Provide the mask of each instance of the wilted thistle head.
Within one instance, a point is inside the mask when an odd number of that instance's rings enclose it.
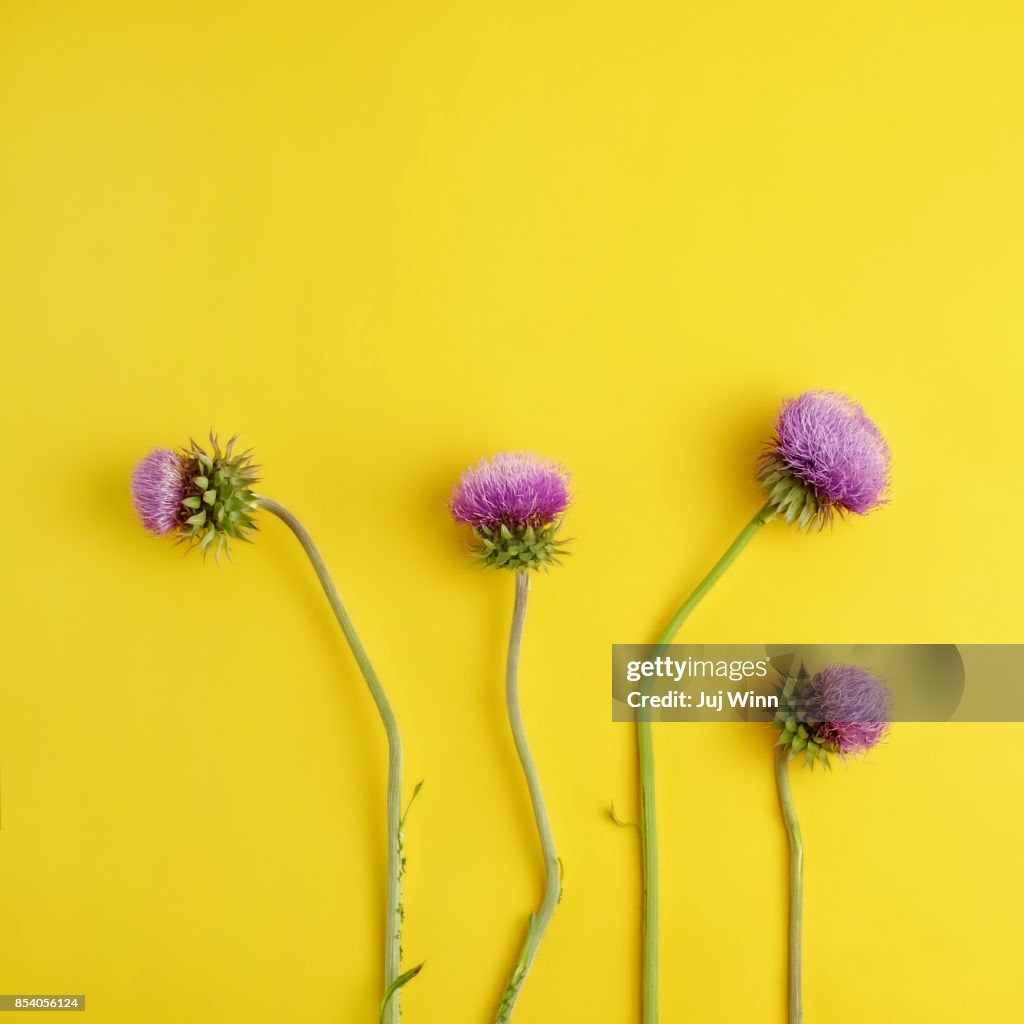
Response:
[[[487,568],[501,567],[521,571],[557,562],[557,556],[564,553],[557,538],[562,516],[569,504],[569,474],[560,464],[529,453],[508,452],[495,455],[466,470],[450,495],[449,509],[456,522],[470,525],[479,543],[474,552]]]
[[[180,450],[156,449],[140,461],[133,472],[131,486],[133,502],[144,526],[157,535],[174,535],[192,547],[198,546],[205,553],[213,547],[216,555],[225,550],[229,552],[229,539],[248,540],[248,534],[256,528],[251,516],[258,504],[251,487],[258,481],[249,451],[234,455],[235,437],[222,449],[212,433],[210,437],[212,450],[209,454],[193,440],[189,448]]]
[[[808,764],[820,760],[827,765],[829,752],[845,756],[864,752],[878,743],[888,731],[891,708],[891,691],[877,675],[861,667],[834,663],[825,666],[812,676],[789,679],[779,688],[780,699],[775,724],[780,731],[779,745],[788,746],[794,755],[804,751]]]
[[[880,431],[857,403],[841,393],[815,390],[783,403],[774,423],[774,434],[759,462],[757,474],[775,511],[790,523],[797,523],[800,529],[813,525],[821,527],[836,513],[866,514],[885,502],[889,484],[890,451]]]

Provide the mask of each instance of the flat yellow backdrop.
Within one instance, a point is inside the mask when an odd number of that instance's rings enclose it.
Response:
[[[3,2],[0,11],[0,314],[4,501],[0,866],[0,991],[86,992],[90,1020],[110,1024],[375,1021],[382,933],[384,739],[370,699],[298,547],[277,521],[219,568],[145,535],[128,503],[128,474],[145,452],[215,430],[257,447],[266,492],[295,508],[318,539],[397,708],[407,744],[407,786],[427,780],[407,831],[405,962],[428,961],[403,998],[408,1024],[488,1022],[540,890],[540,858],[504,715],[501,678],[513,580],[474,571],[444,503],[463,466],[498,449],[525,448],[562,459],[575,475],[569,564],[534,581],[523,656],[523,703],[565,867],[565,895],[516,1013],[520,1024],[638,1020],[639,856],[636,834],[608,822],[607,806],[635,814],[634,732],[609,720],[609,644],[650,639],[759,503],[751,467],[780,398],[814,386],[849,391],[876,417],[895,451],[893,503],[882,512],[817,536],[767,528],[686,627],[689,641],[1021,642],[1022,370],[1024,239],[1024,13],[1012,2],[424,4]],[[901,726],[863,763],[793,778],[807,845],[807,1023],[1021,1021],[1022,726]],[[657,729],[663,865],[663,1021],[783,1021],[786,844],[775,805],[769,735],[752,726]]]

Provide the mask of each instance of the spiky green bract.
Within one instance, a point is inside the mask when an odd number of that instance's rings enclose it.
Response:
[[[222,551],[230,554],[230,539],[249,541],[249,534],[257,528],[251,516],[259,503],[251,488],[257,481],[257,467],[252,464],[251,449],[235,455],[236,438],[232,438],[222,451],[216,436],[210,434],[211,449],[209,453],[193,440],[183,456],[186,461],[187,482],[186,495],[183,500],[179,535],[191,548],[198,547],[204,554],[212,549],[218,557]]]
[[[820,723],[807,716],[808,702],[806,695],[810,680],[802,677],[787,679],[775,688],[779,698],[779,705],[773,725],[779,731],[778,746],[788,747],[792,756],[797,756],[803,751],[806,763],[812,767],[818,760],[830,769],[829,754],[840,753],[838,745],[821,741],[815,726]]]
[[[472,548],[475,557],[480,560],[484,568],[501,568],[517,571],[522,571],[559,563],[558,556],[566,554],[557,535],[561,524],[560,520],[535,524],[517,524],[474,527],[473,532],[479,543]]]
[[[773,451],[767,451],[759,459],[756,475],[769,499],[770,508],[789,524],[796,524],[800,530],[815,527],[820,530],[830,521],[837,506],[820,502],[814,489],[799,479]]]

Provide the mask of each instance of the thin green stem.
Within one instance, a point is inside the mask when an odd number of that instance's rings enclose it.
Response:
[[[643,866],[643,953],[642,976],[642,1024],[657,1024],[659,989],[659,868],[655,788],[654,750],[652,723],[642,717],[637,719],[637,733],[640,791],[640,824]],[[766,504],[747,524],[716,564],[681,605],[658,641],[659,646],[670,644],[691,612],[725,572],[761,527],[775,517],[770,504]]]
[[[678,609],[658,641],[659,645],[671,643],[690,614],[735,560],[762,526],[774,519],[775,515],[770,502],[756,513],[735,539],[719,560]]]
[[[518,686],[519,658],[529,585],[528,573],[520,570],[516,575],[515,601],[506,666],[506,700],[509,719],[516,749],[528,787],[545,865],[545,890],[540,908],[530,915],[525,943],[514,967],[497,1011],[496,1024],[503,1024],[510,1020],[517,999],[560,898],[560,868],[550,823],[535,763],[527,741],[519,703]]]
[[[788,1024],[801,1024],[803,1015],[802,1010],[801,974],[802,964],[802,907],[803,885],[803,845],[790,785],[788,747],[778,747],[775,761],[775,772],[780,805],[789,840],[790,858],[789,945],[788,974]]]
[[[383,992],[393,991],[384,1008],[382,1016],[383,1024],[399,1024],[399,990],[391,988],[399,978],[401,970],[401,928],[403,912],[401,902],[402,844],[401,812],[402,745],[397,722],[390,703],[340,597],[321,555],[308,532],[297,518],[282,505],[270,498],[258,496],[260,506],[281,519],[297,538],[309,559],[373,698],[383,722],[387,738],[389,753],[387,786],[387,878]]]

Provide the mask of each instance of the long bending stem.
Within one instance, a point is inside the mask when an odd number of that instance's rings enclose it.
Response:
[[[402,871],[401,798],[402,763],[402,745],[397,722],[390,703],[345,608],[321,555],[308,532],[297,518],[282,505],[270,498],[259,496],[260,506],[280,518],[296,536],[310,561],[374,700],[384,725],[389,749],[387,792],[387,879],[384,967],[384,991],[388,992],[401,975],[401,922],[402,916],[400,880]],[[386,1024],[399,1024],[399,995],[396,987],[383,1010],[382,1019]]]
[[[788,762],[788,747],[778,747],[776,756],[775,771],[780,805],[788,836],[790,851],[789,953],[788,970],[788,1024],[802,1024],[801,968],[802,964],[802,905],[803,883],[803,844],[791,791]]]
[[[642,977],[642,1024],[656,1024],[658,1019],[659,975],[659,869],[652,722],[639,717],[637,725],[640,791],[640,825],[643,866],[643,954]],[[720,559],[678,609],[658,641],[659,646],[671,643],[689,615],[746,546],[762,525],[775,517],[770,505],[765,505],[747,524]]]
[[[549,819],[535,764],[526,737],[519,703],[518,686],[519,657],[529,584],[528,572],[516,572],[515,603],[506,666],[506,699],[509,719],[516,749],[528,787],[545,864],[545,892],[540,908],[530,915],[526,940],[514,967],[498,1008],[495,1024],[504,1024],[509,1020],[527,974],[535,958],[545,931],[560,899],[560,869]]]

